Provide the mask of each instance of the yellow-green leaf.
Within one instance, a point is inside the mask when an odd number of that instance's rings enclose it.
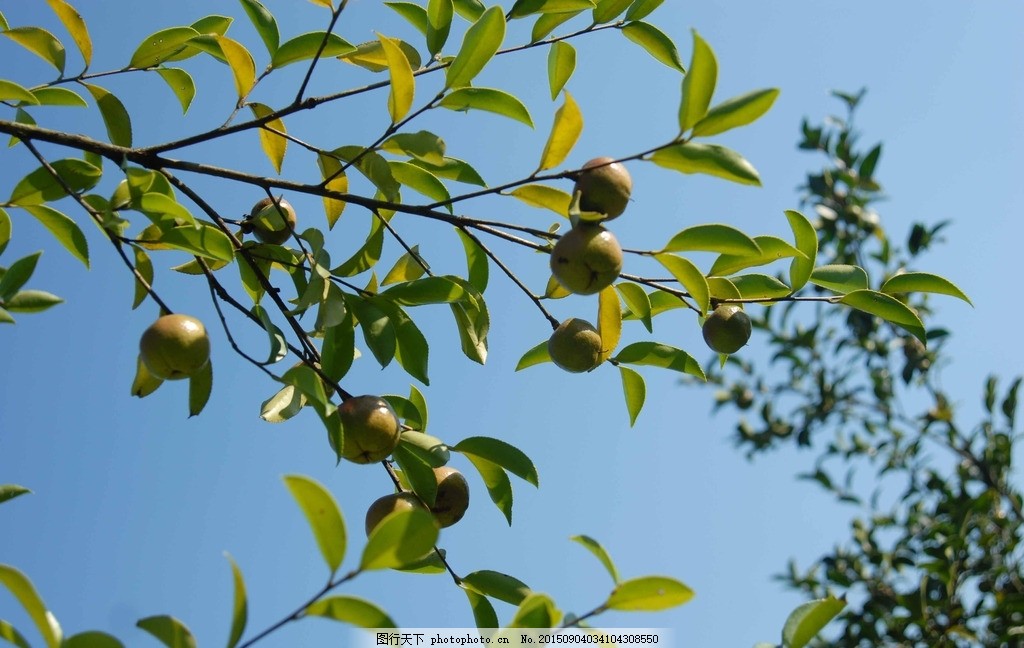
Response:
[[[880,292],[869,290],[855,290],[843,296],[838,302],[871,314],[875,315],[900,327],[911,333],[923,343],[927,343],[924,326],[916,312],[892,296]]]
[[[288,139],[277,133],[287,133],[286,128],[282,119],[276,118],[264,123],[258,132],[261,146],[277,173],[280,174],[288,143]],[[273,113],[273,109],[261,103],[252,102],[248,105],[256,118],[263,118]]]
[[[923,272],[907,272],[890,277],[881,287],[881,292],[891,294],[914,292],[924,292],[948,295],[958,298],[973,306],[971,300],[952,282],[940,276]]]
[[[417,244],[411,248],[411,252],[407,252],[402,255],[380,283],[383,286],[411,281],[421,278],[425,272],[425,263],[419,255]]]
[[[650,333],[653,331],[652,316],[652,307],[650,299],[648,295],[640,285],[629,282],[621,282],[615,285],[619,291],[626,306],[629,310],[629,317],[640,320]]]
[[[132,246],[134,251],[135,263],[136,270],[149,287],[152,287],[154,275],[152,262],[145,250],[137,246]],[[132,310],[138,308],[149,294],[149,288],[136,278],[134,282],[134,296]]]
[[[89,84],[84,84],[96,101],[102,116],[110,141],[117,146],[132,147],[132,129],[130,117],[122,102],[113,94],[100,86]]]
[[[623,387],[623,391],[628,413],[630,418],[630,427],[634,425],[637,418],[642,409],[645,402],[646,392],[646,386],[643,377],[636,371],[624,366],[619,365],[619,369]],[[618,579],[617,574],[613,574],[613,578]]]
[[[137,360],[137,370],[130,389],[130,394],[135,397],[144,398],[157,390],[163,383],[163,379],[154,376],[147,368],[140,355]]]
[[[551,45],[547,61],[549,85],[552,100],[556,99],[575,70],[576,62],[576,51],[574,47],[565,41],[557,41]]]
[[[711,48],[694,29],[693,34],[693,50],[690,67],[684,78],[682,86],[682,96],[679,114],[679,120],[680,132],[686,132],[705,116],[717,83],[717,61]]]
[[[531,206],[550,210],[561,216],[566,217],[572,198],[569,194],[557,188],[538,184],[528,184],[517,187],[508,193]]]
[[[639,45],[653,57],[665,65],[681,72],[686,72],[681,57],[674,43],[668,35],[652,25],[638,21],[629,23],[621,29],[622,34],[635,43]]]
[[[783,645],[787,648],[803,648],[834,618],[842,611],[846,604],[845,600],[830,597],[805,603],[797,607],[788,617],[782,633]]]
[[[515,367],[515,371],[519,371],[526,368],[547,362],[551,362],[551,358],[548,349],[548,341],[544,340],[527,351],[520,359]]]
[[[0,638],[10,643],[18,648],[30,648],[29,644],[24,638],[22,634],[8,622],[0,619]],[[2,14],[0,14],[0,23],[2,23]],[[496,627],[497,623],[487,627]],[[486,601],[483,596],[480,598]]]
[[[429,52],[432,57],[438,54],[444,46],[449,34],[454,12],[454,6],[452,0],[428,0],[426,12],[426,38]]]
[[[761,186],[761,181],[758,172],[749,162],[736,152],[718,145],[687,142],[659,150],[652,154],[651,160],[660,166],[689,174],[700,173],[719,177],[742,184]]]
[[[710,290],[703,274],[692,262],[685,258],[670,254],[656,254],[656,259],[681,283],[696,303],[702,314],[706,313],[710,306]]]
[[[814,268],[809,278],[811,283],[836,292],[844,294],[859,290],[863,290],[869,288],[869,279],[865,270],[857,266],[837,264],[833,264]]]
[[[693,136],[705,136],[714,135],[741,126],[751,123],[763,115],[771,108],[779,93],[779,89],[763,89],[732,98],[710,109],[704,117],[694,125]]]
[[[459,52],[447,70],[445,88],[457,88],[468,85],[473,79],[486,65],[497,51],[505,37],[506,25],[504,12],[500,6],[495,5],[487,9],[466,32]]]
[[[47,205],[31,205],[22,207],[39,221],[57,240],[65,249],[88,268],[89,264],[89,254],[87,241],[83,233],[76,223],[69,217]]]
[[[471,109],[482,110],[505,116],[533,127],[533,121],[526,106],[516,97],[503,91],[491,88],[463,87],[449,93],[437,104],[442,107],[457,111],[467,111]]]
[[[303,34],[293,38],[280,45],[272,57],[272,66],[277,69],[299,61],[312,59],[316,54],[325,38],[325,32],[317,31]],[[356,47],[335,34],[326,35],[327,41],[322,51],[321,56],[341,57],[356,51]],[[379,48],[379,41],[374,41],[374,45]]]
[[[411,509],[393,513],[384,518],[373,530],[369,536],[360,561],[360,569],[371,570],[402,567],[420,559],[428,552],[432,550],[438,536],[439,530],[433,515],[422,509]]]
[[[332,494],[319,483],[311,478],[300,475],[291,475],[283,477],[286,485],[305,515],[322,554],[332,573],[336,572],[344,557],[347,541],[346,528],[340,511]]]
[[[759,254],[738,255],[734,254],[722,254],[712,265],[709,275],[729,275],[745,268],[766,265],[784,258],[799,258],[804,257],[803,253],[778,237],[763,235],[753,238],[760,250]]]
[[[52,65],[63,75],[65,67],[66,55],[65,48],[53,34],[42,28],[30,26],[25,26],[6,30],[0,33],[14,41]]]
[[[236,91],[240,99],[246,96],[254,84],[256,74],[254,61],[250,53],[242,44],[237,41],[222,35],[214,35],[213,37],[220,46],[228,64],[232,71],[235,84]]]
[[[158,615],[137,620],[136,626],[144,630],[160,641],[168,648],[196,648],[196,642],[194,636],[185,624],[176,618],[165,615]]]
[[[240,0],[245,11],[264,43],[271,58],[279,47],[279,30],[274,15],[258,0]]]
[[[162,67],[157,69],[157,72],[174,93],[182,108],[183,114],[187,112],[196,92],[195,85],[192,78],[185,70],[178,68],[166,68]]]
[[[620,300],[614,286],[608,286],[599,293],[598,320],[598,328],[601,338],[602,346],[600,357],[602,362],[610,357],[618,345],[621,336],[622,322]]]
[[[755,241],[741,231],[728,225],[716,224],[694,225],[676,233],[665,246],[663,252],[692,251],[703,251],[742,255],[757,254],[761,252]]]
[[[795,256],[790,266],[790,281],[794,291],[798,290],[806,284],[813,271],[818,249],[818,240],[817,233],[813,225],[803,214],[794,210],[786,210],[786,215],[794,235],[795,247],[807,257],[805,258]]]
[[[594,23],[599,24],[607,23],[616,18],[632,4],[633,0],[598,0],[592,14]]]
[[[374,604],[361,598],[345,595],[340,595],[323,598],[309,605],[305,610],[304,614],[308,616],[315,616],[345,623],[364,628],[397,628],[395,622],[382,610]]]
[[[620,582],[604,605],[611,609],[626,611],[657,611],[679,606],[687,602],[693,598],[694,592],[686,585],[675,579],[662,576],[647,576]]]
[[[789,296],[793,291],[787,286],[776,278],[768,275],[755,273],[733,277],[730,281],[740,294],[741,298],[748,299],[771,299]]]
[[[571,536],[569,539],[580,544],[595,556],[599,560],[609,573],[613,580],[616,584],[620,582],[620,578],[617,570],[609,554],[599,542],[588,536],[584,535]],[[627,372],[633,370],[625,369]]]
[[[129,62],[129,67],[144,69],[158,65],[183,49],[188,42],[201,34],[191,27],[180,26],[160,30],[148,36],[138,45]]]
[[[87,102],[77,93],[64,87],[54,86],[35,89],[31,92],[40,105],[84,107],[88,106]]]
[[[40,102],[34,94],[27,89],[20,85],[11,81],[0,79],[0,101],[17,101],[32,105],[38,105]]]
[[[408,60],[396,41],[378,33],[388,66],[390,81],[390,91],[388,101],[388,107],[391,118],[393,124],[398,123],[408,112],[411,107],[414,97],[415,83],[413,72]]]
[[[85,21],[76,9],[63,0],[47,0],[48,4],[58,17],[71,36],[82,55],[86,68],[91,64],[93,48],[91,40]]]
[[[213,380],[212,361],[208,361],[199,371],[189,376],[189,415],[190,417],[199,415],[208,402],[212,391]]]
[[[336,158],[322,154],[318,154],[318,162],[322,176],[326,180],[325,189],[340,193],[348,193],[348,179],[343,171],[340,163]],[[336,198],[324,197],[323,201],[329,229],[333,227],[343,212],[347,203]]]
[[[576,143],[583,129],[583,119],[581,111],[569,92],[564,90],[565,102],[556,112],[551,132],[543,150],[539,170],[546,170],[560,165],[568,155]]]
[[[48,648],[56,648],[60,645],[62,637],[62,631],[54,615],[48,610],[28,577],[18,570],[11,566],[0,564],[0,584],[4,585],[18,601],[22,607],[35,624]]]
[[[246,589],[242,573],[235,561],[229,554],[225,554],[230,564],[232,572],[234,593],[232,615],[232,623],[227,648],[235,648],[244,633],[247,620],[247,598]]]

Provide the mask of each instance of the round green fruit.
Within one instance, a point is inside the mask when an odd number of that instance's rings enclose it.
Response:
[[[407,492],[389,494],[374,501],[368,509],[365,518],[365,532],[368,537],[372,532],[387,515],[398,512],[416,509],[425,510],[417,495]]]
[[[599,365],[601,361],[602,342],[600,334],[589,322],[576,318],[571,318],[562,322],[549,338],[547,348],[552,361],[563,370],[574,373],[578,373],[590,371]]]
[[[731,304],[721,304],[706,319],[702,329],[704,339],[710,348],[718,353],[733,354],[746,344],[751,335],[751,322],[749,317],[739,306]]]
[[[434,504],[430,509],[441,527],[450,527],[462,519],[469,505],[469,490],[468,483],[462,473],[455,469],[447,466],[432,469],[437,483],[437,490]]]
[[[196,318],[179,314],[163,315],[144,331],[140,339],[140,357],[151,374],[163,380],[177,380],[186,378],[196,373],[208,363],[210,354],[210,342],[204,325]]]
[[[611,220],[622,214],[628,205],[632,189],[632,180],[625,166],[609,157],[600,157],[588,161],[583,167],[577,178],[574,190],[580,192],[580,210],[605,214],[605,220]]]
[[[552,250],[550,256],[550,267],[555,278],[564,288],[572,293],[584,295],[595,294],[613,283],[620,273],[623,265],[623,255],[621,247],[613,234],[600,225],[581,223],[561,237]]]
[[[277,206],[272,198],[266,197],[255,204],[250,213],[249,224],[255,236],[262,242],[273,244],[281,244],[288,240],[296,226],[297,220],[295,211],[288,201],[282,198],[276,198]]]
[[[376,396],[365,395],[350,398],[344,401],[338,409],[344,432],[342,457],[356,463],[365,464],[378,462],[390,455],[399,443],[401,430],[399,421],[392,407],[383,399]]]

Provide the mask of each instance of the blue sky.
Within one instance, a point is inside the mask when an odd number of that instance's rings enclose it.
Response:
[[[311,413],[276,427],[258,419],[259,404],[277,388],[233,353],[214,326],[214,398],[200,418],[186,419],[186,387],[171,383],[144,401],[129,397],[139,334],[157,314],[151,303],[130,312],[132,281],[97,231],[67,204],[88,233],[93,261],[88,273],[19,212],[5,263],[38,249],[46,250],[31,286],[60,294],[68,303],[0,330],[0,483],[20,483],[36,491],[0,509],[0,560],[27,572],[69,633],[100,628],[133,645],[155,645],[132,626],[138,617],[170,613],[188,623],[203,646],[225,640],[229,625],[231,585],[226,550],[246,573],[251,628],[259,629],[282,617],[321,585],[327,574],[303,519],[279,479],[283,474],[308,474],[331,488],[351,530],[350,562],[361,548],[362,512],[390,486],[382,470],[335,462]],[[792,557],[805,566],[843,537],[854,508],[841,508],[793,475],[810,467],[812,453],[784,450],[748,463],[731,445],[732,418],[710,415],[712,390],[682,386],[668,373],[646,372],[649,399],[635,429],[628,426],[617,373],[609,366],[579,377],[547,365],[514,374],[517,359],[551,330],[527,300],[492,267],[490,359],[482,368],[463,358],[447,312],[425,308],[412,313],[431,340],[430,432],[452,443],[474,434],[502,438],[525,450],[537,463],[542,488],[515,481],[514,525],[509,529],[462,457],[453,462],[470,475],[474,501],[465,520],[441,538],[457,572],[490,569],[506,572],[555,597],[564,610],[583,613],[601,602],[613,585],[590,555],[567,539],[582,532],[602,541],[626,577],[662,573],[682,579],[698,593],[689,605],[658,615],[606,614],[603,626],[671,626],[679,646],[743,646],[777,638],[787,612],[802,600],[770,580]],[[762,172],[763,188],[750,188],[633,163],[634,204],[612,227],[625,247],[652,248],[688,224],[722,221],[754,233],[788,235],[783,210],[798,205],[795,188],[820,161],[795,149],[800,120],[840,111],[828,90],[870,88],[857,122],[866,140],[885,142],[878,173],[891,199],[879,206],[886,229],[899,240],[913,221],[953,220],[946,243],[917,267],[949,276],[974,299],[975,309],[953,300],[940,301],[937,322],[955,331],[942,384],[967,413],[978,411],[981,381],[992,372],[1011,378],[1024,364],[1024,349],[1012,336],[1021,311],[1014,286],[1019,256],[1024,94],[1020,32],[1024,8],[1016,2],[946,3],[940,9],[870,0],[862,3],[665,3],[649,20],[671,35],[688,61],[691,28],[698,30],[719,56],[718,100],[765,86],[783,90],[772,112],[754,125],[717,138],[745,155]],[[597,155],[626,156],[673,137],[680,77],[617,34],[608,32],[578,41],[579,69],[567,86],[583,110],[586,130],[566,164],[574,167]],[[515,92],[531,109],[536,129],[482,114],[429,116],[419,126],[442,134],[452,155],[470,160],[492,185],[523,176],[536,167],[556,104],[548,96],[543,50],[496,62],[477,82]],[[122,67],[144,35],[215,12],[238,17],[231,33],[259,56],[264,52],[236,2],[174,3],[78,2],[97,44],[94,71]],[[138,145],[166,140],[223,122],[233,100],[226,68],[198,60],[189,64],[201,92],[187,118],[160,80],[133,75],[107,82],[131,110]],[[376,573],[360,577],[343,591],[377,601],[405,626],[470,626],[473,620],[464,596],[447,578]],[[291,133],[331,146],[370,142],[384,126],[385,94],[378,91],[287,123]],[[338,32],[353,43],[372,38],[375,31],[421,43],[412,30],[376,1],[352,0]],[[451,230],[400,216],[395,222],[440,272],[461,271],[462,258]],[[216,322],[205,286],[165,269],[185,259],[172,254],[156,284],[173,308]],[[265,175],[273,172],[251,136],[180,152]],[[393,366],[382,372],[367,354],[344,381],[354,393],[408,393],[409,377]],[[275,634],[261,646],[341,645],[345,628],[311,619]],[[707,357],[694,318],[673,313],[656,319],[654,338]],[[327,13],[310,3],[268,2],[286,37],[321,28]],[[545,213],[505,199],[478,202],[469,213],[546,228],[554,220]],[[0,76],[27,84],[52,77],[50,71],[0,38]],[[260,198],[252,188],[195,180],[222,213],[240,215]],[[319,95],[374,80],[332,60],[319,67],[310,91]],[[93,111],[38,110],[39,122],[102,137],[102,126]],[[369,217],[351,206],[330,237],[338,258],[365,234]],[[494,243],[535,291],[547,281],[546,259]],[[17,148],[0,152],[0,196],[35,165]],[[1,3],[10,24],[54,24],[43,3]],[[255,98],[273,105],[287,102],[302,71],[294,65]],[[593,317],[597,300],[575,296],[551,305],[556,317]],[[29,633],[30,625],[9,595],[0,593],[0,615]],[[310,162],[292,150],[283,175],[309,178]],[[297,196],[300,218],[322,226],[319,202]],[[258,333],[236,320],[243,344],[262,350]],[[380,271],[400,253],[390,244]],[[509,42],[522,42],[524,30],[516,25]],[[507,621],[511,608],[498,603],[499,616]]]

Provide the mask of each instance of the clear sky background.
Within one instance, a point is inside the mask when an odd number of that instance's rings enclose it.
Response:
[[[151,302],[131,312],[132,280],[98,232],[68,203],[90,239],[93,267],[87,273],[40,228],[19,212],[5,263],[38,249],[46,249],[31,286],[60,294],[68,303],[0,329],[0,483],[22,483],[35,493],[0,507],[0,561],[27,572],[68,633],[91,629],[109,631],[131,646],[157,645],[133,626],[144,615],[171,614],[189,624],[203,647],[225,641],[230,622],[231,578],[224,550],[236,559],[248,580],[250,629],[261,629],[289,612],[323,583],[326,571],[301,514],[279,479],[282,474],[308,474],[330,487],[345,514],[351,537],[348,566],[359,556],[364,508],[391,488],[384,471],[335,461],[311,412],[276,427],[258,419],[259,404],[278,387],[229,351],[202,282],[166,271],[168,255],[157,255],[157,287],[172,306],[211,324],[216,380],[212,400],[200,418],[186,419],[186,386],[170,383],[145,401],[129,397],[139,334],[157,314]],[[625,577],[664,573],[681,579],[698,592],[691,604],[658,615],[611,614],[598,617],[602,626],[670,626],[680,647],[733,647],[778,639],[783,620],[802,599],[770,580],[793,557],[804,567],[846,535],[853,507],[842,508],[793,475],[809,468],[814,454],[786,449],[748,463],[732,445],[733,417],[711,416],[712,390],[680,385],[675,374],[647,371],[648,402],[634,429],[629,429],[618,374],[611,366],[577,377],[547,365],[513,373],[518,357],[551,332],[535,308],[492,266],[490,359],[483,368],[462,357],[447,309],[426,307],[412,312],[431,340],[430,432],[451,443],[478,434],[509,440],[535,459],[542,489],[515,480],[514,526],[508,528],[467,461],[456,455],[452,462],[469,475],[474,498],[466,519],[440,538],[457,572],[492,569],[514,575],[579,615],[600,603],[613,586],[604,571],[570,536],[584,532],[604,543]],[[715,139],[740,151],[760,170],[764,187],[751,188],[632,163],[635,202],[612,227],[625,247],[653,249],[685,225],[720,221],[754,232],[789,236],[782,210],[798,206],[796,187],[821,160],[796,150],[799,122],[842,110],[828,90],[870,88],[857,122],[867,142],[885,142],[878,173],[891,199],[878,207],[890,236],[901,242],[912,222],[952,219],[947,241],[918,267],[956,280],[977,306],[941,299],[935,321],[955,332],[942,383],[967,414],[978,411],[981,381],[992,371],[1008,379],[1021,370],[1019,273],[1024,160],[1023,7],[1019,2],[861,3],[783,2],[682,3],[670,0],[649,18],[673,37],[688,62],[691,28],[697,29],[719,56],[718,100],[761,87],[782,88],[774,109],[757,123]],[[615,32],[576,41],[580,65],[567,87],[582,108],[587,127],[566,165],[576,167],[596,155],[625,156],[664,142],[675,134],[680,77]],[[445,136],[450,155],[470,160],[491,185],[524,176],[536,167],[556,104],[548,97],[544,49],[498,60],[476,82],[517,93],[529,105],[537,129],[485,114],[430,116],[414,124]],[[248,44],[262,70],[265,51],[236,2],[79,2],[96,44],[93,71],[121,68],[143,37],[165,26],[185,24],[211,12],[237,16],[230,35]],[[200,95],[186,118],[168,89],[154,76],[129,75],[106,82],[132,112],[136,144],[151,145],[223,122],[234,100],[227,68],[197,58],[185,65],[196,77]],[[404,626],[472,626],[466,598],[447,578],[389,573],[364,574],[342,591],[377,601]],[[384,126],[386,94],[378,91],[287,122],[291,133],[329,147],[371,142]],[[338,33],[353,43],[371,39],[375,30],[423,46],[418,34],[375,0],[351,0]],[[451,229],[399,215],[394,222],[440,272],[461,272],[463,260]],[[251,134],[178,153],[263,174],[273,173]],[[409,377],[394,366],[384,371],[368,356],[356,362],[343,384],[354,393],[408,393]],[[310,619],[274,634],[262,646],[345,645],[345,627]],[[326,11],[304,1],[268,0],[286,38],[325,26]],[[694,318],[675,313],[656,319],[654,338],[709,359]],[[0,77],[30,84],[52,77],[52,70],[0,38]],[[255,189],[195,178],[195,184],[223,214],[241,215],[260,197]],[[548,227],[551,215],[507,199],[477,203],[468,213]],[[377,80],[338,61],[319,65],[310,93],[322,94]],[[95,109],[37,110],[41,124],[104,137]],[[351,206],[329,239],[337,260],[365,236],[369,216]],[[547,278],[546,259],[497,242],[494,247],[539,292]],[[45,24],[60,32],[43,2],[4,2],[0,6],[12,25]],[[35,165],[17,148],[0,152],[0,196]],[[253,97],[274,106],[289,102],[302,71],[296,64]],[[557,317],[595,317],[596,299],[573,297],[550,305]],[[35,632],[10,595],[0,592],[0,615],[27,633]],[[318,200],[289,195],[304,224],[324,225]],[[292,150],[283,175],[313,181],[310,161]],[[235,320],[247,348],[262,350],[259,332]],[[515,25],[509,43],[524,42],[528,25]],[[400,253],[390,240],[381,273]],[[115,169],[107,163],[104,193],[113,188]],[[643,337],[636,323],[626,330],[626,341]],[[513,608],[495,603],[503,621]]]

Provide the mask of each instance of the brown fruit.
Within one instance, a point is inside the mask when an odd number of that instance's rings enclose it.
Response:
[[[574,373],[589,372],[601,363],[602,342],[600,334],[589,322],[576,318],[571,318],[562,322],[550,337],[547,346],[551,359],[556,365],[564,370]]]
[[[725,354],[733,354],[746,344],[751,335],[751,322],[749,317],[739,306],[732,304],[721,304],[707,318],[702,328],[704,340],[712,350]]]
[[[140,357],[151,374],[163,380],[177,380],[186,378],[196,373],[208,363],[210,354],[210,342],[204,326],[198,319],[190,316],[178,314],[163,315],[144,331],[140,339]]]
[[[344,429],[343,457],[353,462],[363,464],[379,462],[391,454],[400,441],[401,428],[395,412],[385,400],[376,396],[365,395],[346,399],[338,409]]]
[[[609,157],[599,157],[586,162],[577,178],[574,190],[580,192],[580,210],[605,214],[605,220],[611,220],[622,214],[628,205],[632,187],[632,180],[625,166]]]
[[[613,283],[620,273],[623,265],[623,255],[621,247],[613,234],[600,225],[581,223],[561,237],[552,250],[550,256],[550,267],[555,278],[565,289],[573,293],[585,295],[594,294]]]
[[[446,466],[433,469],[437,484],[437,490],[434,504],[430,509],[441,527],[450,527],[462,519],[469,505],[469,489],[467,480],[457,469]]]
[[[374,501],[367,510],[365,518],[365,532],[368,537],[373,530],[387,515],[401,511],[417,509],[425,509],[416,495],[406,492],[389,494]]]
[[[288,240],[295,228],[297,223],[296,212],[287,200],[279,197],[275,206],[273,199],[267,197],[256,203],[250,213],[248,223],[256,237],[261,241],[272,244],[281,244]]]

